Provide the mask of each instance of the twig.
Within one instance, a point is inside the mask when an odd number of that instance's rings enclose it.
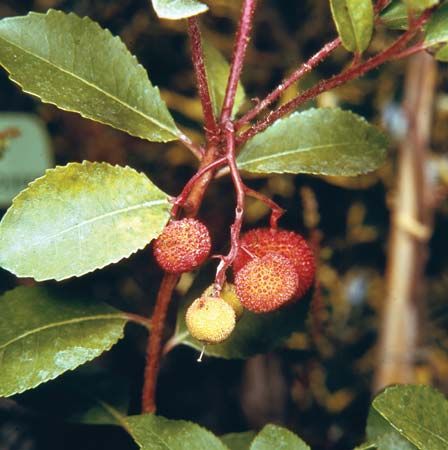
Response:
[[[244,0],[241,17],[236,37],[233,54],[233,58],[230,70],[220,121],[224,126],[230,118],[233,108],[238,85],[242,69],[246,51],[250,38],[250,34],[252,27],[254,13],[256,8],[257,0]]]
[[[155,397],[156,392],[157,375],[159,371],[162,341],[166,317],[173,290],[174,290],[180,276],[171,274],[165,274],[162,281],[158,294],[151,322],[151,333],[147,348],[145,373],[144,374],[144,383],[142,395],[142,413],[149,413],[155,412],[156,408]]]
[[[183,145],[189,149],[200,161],[204,154],[204,151],[202,147],[198,146],[192,142],[192,141],[188,136],[183,133],[179,133],[181,134],[178,134],[179,139]]]
[[[423,42],[420,42],[416,44],[396,54],[396,55],[391,59],[396,60],[408,57],[420,52],[428,49],[427,45]]]
[[[374,9],[375,13],[376,14],[380,13],[390,2],[390,0],[378,0],[375,5]]]
[[[149,331],[151,327],[151,320],[143,316],[141,316],[137,314],[128,313],[124,313],[123,316],[125,319],[137,324],[141,325],[146,328]]]
[[[246,195],[256,199],[262,202],[270,208],[271,210],[270,226],[274,229],[278,227],[278,220],[285,214],[285,210],[282,208],[275,202],[268,197],[259,192],[254,190],[250,188],[246,185],[244,185],[244,191]]]
[[[142,412],[147,413],[154,413],[156,409],[155,393],[161,358],[163,333],[165,326],[166,314],[176,285],[179,277],[175,275],[164,274],[156,301],[154,312],[151,321],[151,332],[148,340],[146,354],[146,364],[144,376],[144,383],[142,393]],[[189,193],[185,203],[186,215],[192,217],[197,215],[205,192],[214,175],[214,170],[209,170],[198,178]],[[201,162],[198,172],[210,165],[216,160],[218,152],[217,147],[211,146],[207,150]]]
[[[329,79],[323,80],[282,106],[274,111],[265,118],[237,137],[237,144],[241,144],[267,128],[277,120],[295,110],[302,104],[314,98],[318,95],[324,92],[339,86],[347,82],[363,75],[369,71],[376,68],[391,58],[403,48],[414,36],[424,24],[432,13],[432,10],[427,10],[420,16],[408,30],[404,33],[390,46],[382,52],[363,62]]]
[[[197,17],[192,17],[188,19],[188,32],[191,40],[192,58],[193,64],[195,71],[200,99],[201,101],[204,118],[204,127],[207,139],[209,142],[218,137],[219,131],[216,120],[214,115],[205,66],[200,31]]]
[[[227,157],[225,156],[218,159],[198,170],[194,176],[190,179],[184,187],[181,193],[175,200],[171,213],[173,217],[176,217],[180,208],[186,205],[189,195],[193,188],[201,177],[202,177],[208,172],[213,171],[224,165],[227,161]]]
[[[337,38],[329,42],[320,50],[307,61],[304,63],[288,77],[283,80],[265,99],[257,103],[257,105],[249,111],[235,123],[235,129],[237,130],[247,123],[248,123],[271,104],[281,96],[284,91],[312,70],[331,54],[334,50],[340,46],[341,42],[340,38]]]

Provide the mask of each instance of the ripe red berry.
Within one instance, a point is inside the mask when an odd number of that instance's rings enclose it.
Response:
[[[254,258],[243,267],[236,275],[235,280],[236,292],[243,306],[247,309],[254,312],[260,313],[273,311],[286,304],[292,299],[298,288],[299,283],[299,279],[293,263],[287,258],[278,254],[269,254],[259,258]]]
[[[172,273],[181,273],[190,271],[200,266],[206,259],[210,253],[211,245],[211,239],[207,227],[196,219],[186,218],[179,220],[174,220],[169,223],[158,238],[154,241],[154,253],[157,263],[166,271]]]
[[[305,240],[300,234],[291,231],[276,229],[261,228],[250,230],[241,237],[240,245],[240,249],[233,264],[233,269],[236,274],[255,256],[260,258],[268,254],[277,253],[291,260],[295,268],[299,278],[299,285],[292,299],[299,299],[306,293],[313,283],[315,275],[316,268],[314,256],[312,251]]]

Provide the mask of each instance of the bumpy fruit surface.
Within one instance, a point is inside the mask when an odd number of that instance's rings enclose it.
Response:
[[[232,266],[236,275],[248,262],[252,260],[252,255],[260,258],[268,254],[277,253],[291,260],[295,268],[299,278],[299,285],[293,299],[301,298],[309,289],[313,283],[316,269],[315,261],[313,253],[306,241],[300,234],[290,231],[278,229],[261,228],[250,230],[241,237],[240,245],[240,249]]]
[[[236,292],[236,289],[234,284],[228,282],[224,283],[224,284],[219,297],[222,299],[232,307],[234,311],[236,316],[236,320],[240,319],[244,311],[244,308],[240,301]],[[214,288],[213,284],[204,291],[203,295],[204,297],[208,296],[212,296]]]
[[[207,227],[196,219],[187,218],[185,219],[171,221],[165,228],[161,234],[154,242],[154,253],[157,263],[166,271],[172,273],[181,273],[190,271],[200,266],[207,258],[210,252],[211,246],[211,239]]]
[[[293,263],[287,258],[278,254],[269,254],[259,258],[254,258],[243,267],[236,275],[235,281],[236,291],[241,302],[244,307],[254,312],[261,313],[273,311],[286,304],[292,299],[298,289],[299,279]]]
[[[207,297],[203,296],[193,302],[188,309],[186,315],[186,321],[187,327],[191,335],[198,340],[208,344],[217,344],[226,340],[230,335],[235,327],[236,321],[235,313],[232,307],[219,297]]]

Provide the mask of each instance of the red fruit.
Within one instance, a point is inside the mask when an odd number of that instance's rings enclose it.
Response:
[[[313,283],[315,275],[316,268],[314,256],[312,251],[305,240],[300,234],[290,231],[265,228],[252,229],[243,235],[240,242],[241,246],[233,265],[234,272],[237,273],[248,263],[255,257],[262,257],[268,254],[275,253],[279,254],[291,260],[295,268],[299,278],[299,285],[292,299],[299,299],[306,293]]]
[[[200,266],[207,258],[210,252],[211,246],[211,239],[207,227],[196,219],[185,218],[181,220],[174,220],[169,223],[154,243],[154,253],[157,263],[166,271],[172,273],[181,273],[190,271]]]
[[[289,259],[279,254],[269,254],[259,258],[254,258],[249,262],[236,274],[235,281],[236,291],[242,305],[247,309],[254,312],[260,313],[273,311],[286,304],[292,299],[298,288],[299,280],[295,267]]]

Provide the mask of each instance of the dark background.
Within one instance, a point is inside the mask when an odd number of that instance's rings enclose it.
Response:
[[[405,62],[393,62],[359,80],[320,97],[317,105],[349,108],[391,132],[392,141],[389,162],[377,173],[349,180],[299,176],[285,176],[251,180],[249,184],[271,196],[289,211],[281,225],[307,234],[303,216],[303,196],[317,198],[322,236],[320,269],[324,306],[319,315],[324,329],[313,339],[310,331],[296,334],[277,352],[243,361],[230,361],[208,358],[201,364],[196,363],[197,352],[185,347],[175,348],[164,360],[158,390],[159,415],[196,421],[218,434],[261,428],[267,421],[283,424],[303,437],[315,450],[346,450],[362,442],[371,393],[371,381],[375,366],[375,346],[379,321],[379,306],[384,296],[384,274],[389,226],[389,202],[395,175],[395,146],[393,125],[401,99]],[[184,23],[157,20],[148,0],[56,0],[16,1],[0,0],[0,17],[26,14],[29,10],[44,11],[51,7],[89,16],[120,36],[146,68],[154,85],[158,85],[176,119],[195,140],[200,134],[200,116]],[[84,160],[101,161],[130,166],[147,173],[160,188],[174,196],[194,172],[195,160],[178,143],[152,144],[37,101],[20,91],[0,70],[0,110],[37,113],[49,127],[57,164]],[[253,40],[242,79],[250,99],[264,95],[290,71],[336,35],[326,0],[291,1],[267,0],[260,2]],[[134,449],[135,445],[120,428],[68,425],[52,417],[36,417],[20,397],[0,403],[0,450]],[[447,252],[447,204],[442,202],[436,218],[427,275],[426,313],[421,348],[416,356],[419,380],[448,392],[447,318],[446,295],[448,289]],[[150,314],[161,275],[153,261],[150,247],[127,260],[81,278],[60,283],[66,290],[108,302],[128,311]],[[130,413],[138,413],[144,356],[145,334],[131,325],[124,340],[93,364],[128,379],[131,395]],[[233,213],[233,187],[225,177],[211,186],[200,215],[212,231],[216,252],[225,249]],[[210,0],[211,12],[202,19],[211,41],[230,58],[240,1]],[[440,66],[432,145],[435,161],[441,168],[445,162],[448,112],[446,90],[446,69]],[[334,73],[349,62],[349,55],[340,49],[299,87],[303,87],[319,77]],[[258,204],[250,202],[245,227],[267,224],[266,210]],[[0,271],[1,292],[31,280],[18,280],[5,271]],[[381,49],[393,34],[379,29],[369,51]],[[172,330],[176,302],[173,304],[168,333]]]

